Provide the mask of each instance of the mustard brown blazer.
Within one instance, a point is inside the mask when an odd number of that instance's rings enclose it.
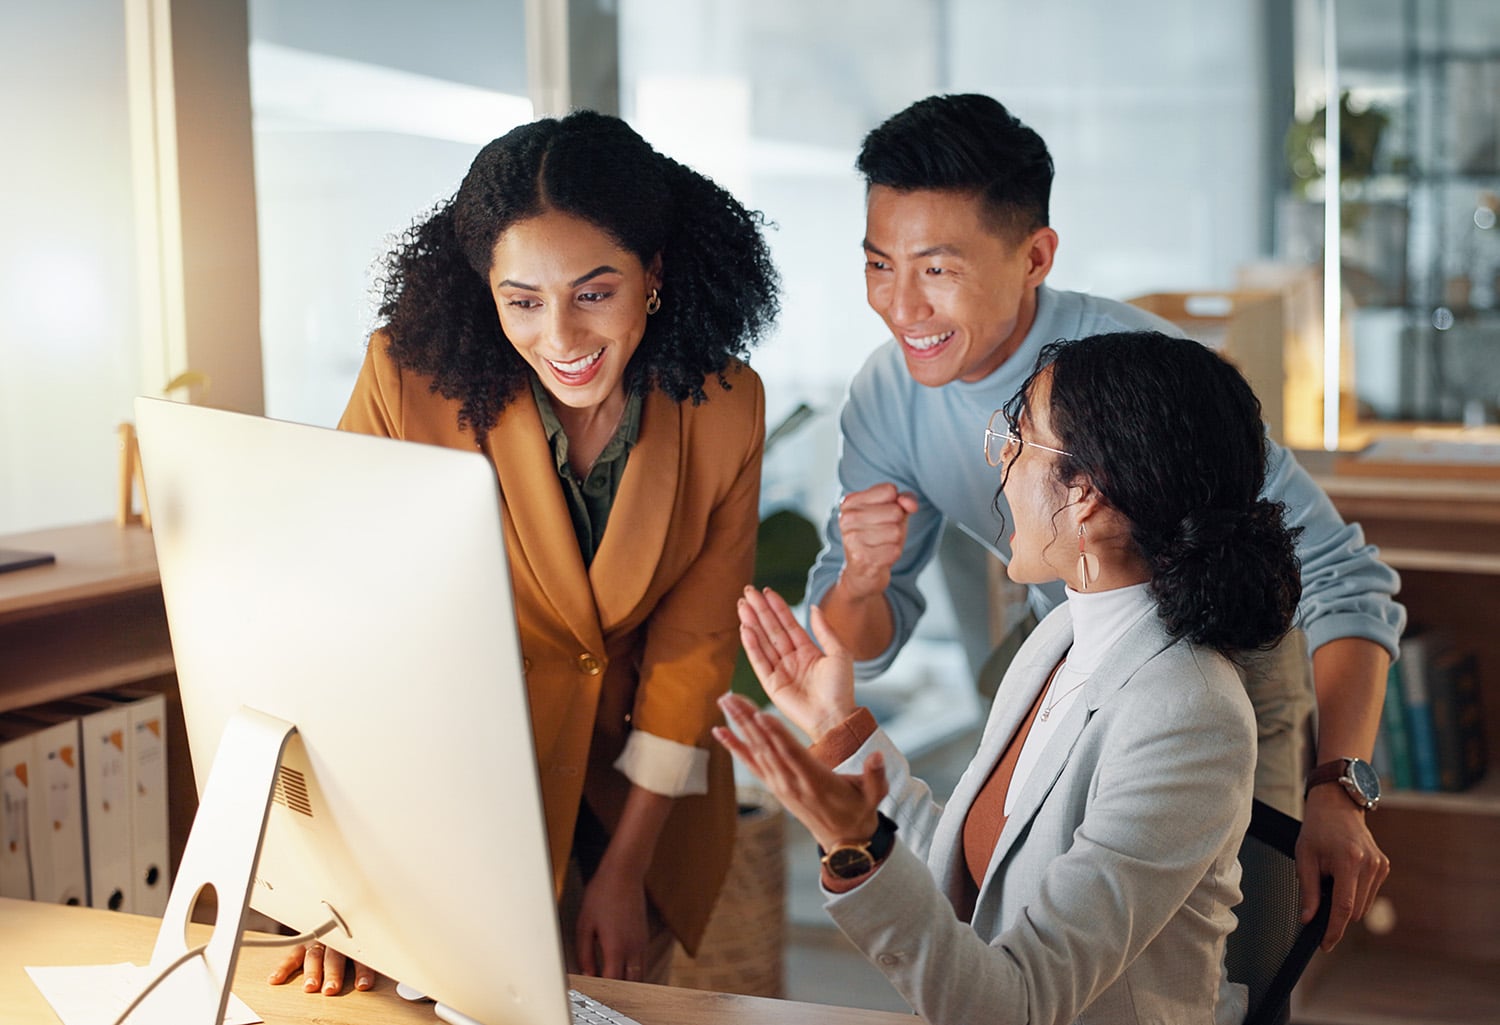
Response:
[[[631,453],[593,565],[584,567],[551,452],[531,392],[524,388],[503,410],[482,448],[496,469],[552,859],[559,894],[582,798],[611,832],[617,823],[631,783],[613,767],[632,728],[710,752],[708,794],[677,798],[647,875],[647,892],[666,923],[691,954],[695,951],[729,865],[737,812],[730,759],[708,732],[721,721],[715,699],[727,689],[739,646],[736,599],[752,578],[764,432],[764,393],[759,377],[737,362],[725,374],[732,387],[726,391],[712,378],[704,382],[708,401],[677,403],[656,389],[645,396],[638,440]],[[459,402],[432,391],[430,378],[398,367],[388,353],[388,335],[375,333],[339,428],[460,449],[478,448],[474,431],[458,427]]]

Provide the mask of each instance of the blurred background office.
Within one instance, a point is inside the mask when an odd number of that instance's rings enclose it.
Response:
[[[452,192],[480,144],[537,115],[585,105],[622,114],[660,149],[712,176],[775,223],[769,238],[784,281],[784,312],[775,334],[752,358],[766,382],[770,424],[807,405],[798,441],[767,455],[765,508],[792,508],[819,523],[833,494],[837,404],[850,376],[885,333],[865,302],[862,276],[863,188],[851,165],[863,134],[912,100],[940,91],[992,93],[1045,137],[1057,167],[1051,218],[1063,241],[1049,283],[1118,298],[1318,284],[1323,253],[1323,125],[1330,96],[1341,92],[1342,168],[1343,423],[1493,424],[1500,393],[1500,5],[1491,0],[1340,0],[1329,46],[1330,0],[1053,0],[222,0],[8,0],[0,17],[0,130],[7,142],[0,195],[0,534],[109,518],[118,498],[116,430],[137,394],[159,394],[185,370],[208,378],[182,390],[199,402],[317,424],[333,424],[345,404],[374,320],[376,262],[393,237]],[[929,703],[909,720],[913,743],[939,749],[981,714],[963,680],[964,590],[933,586],[934,608],[906,666],[901,701]]]
[[[851,162],[863,133],[894,111],[930,92],[977,90],[997,95],[1047,139],[1058,168],[1052,215],[1063,241],[1050,283],[1116,297],[1236,288],[1250,266],[1317,267],[1322,255],[1322,115],[1327,96],[1324,0],[1145,0],[1127,5],[1081,0],[1038,5],[1008,0],[433,0],[420,4],[391,0],[62,0],[44,5],[8,4],[0,34],[0,122],[9,145],[0,198],[6,231],[0,250],[0,532],[85,521],[112,507],[113,424],[128,418],[130,398],[191,369],[213,378],[198,400],[316,423],[334,422],[373,321],[372,267],[389,240],[453,188],[479,144],[534,115],[577,104],[621,112],[660,148],[715,177],[776,223],[770,238],[786,284],[784,318],[755,361],[768,382],[771,423],[802,403],[826,413],[883,330],[864,302],[859,260],[863,194]],[[1354,410],[1372,418],[1479,423],[1494,421],[1500,382],[1488,356],[1500,258],[1496,141],[1500,112],[1500,6],[1485,0],[1345,0],[1336,31],[1344,133],[1343,241],[1353,349],[1344,361]],[[773,497],[820,510],[828,496],[829,432],[813,424],[799,449],[800,468],[771,467]]]
[[[0,195],[9,229],[0,252],[0,285],[9,301],[0,336],[6,371],[0,387],[0,533],[91,520],[108,513],[115,489],[113,431],[136,393],[158,394],[175,375],[192,369],[210,380],[190,390],[194,401],[327,425],[341,412],[373,322],[375,262],[392,238],[453,189],[480,144],[539,113],[586,105],[623,114],[659,148],[714,177],[776,225],[768,235],[785,284],[783,318],[754,361],[767,383],[770,424],[805,405],[814,416],[767,460],[765,506],[793,508],[820,523],[833,493],[837,405],[850,375],[885,333],[863,299],[863,189],[851,163],[863,134],[893,112],[934,91],[992,92],[1045,136],[1059,169],[1052,216],[1064,242],[1051,283],[1120,297],[1174,289],[1231,287],[1238,267],[1274,250],[1272,209],[1286,177],[1279,151],[1292,106],[1292,5],[1237,2],[1211,11],[1189,2],[1028,4],[965,0],[762,0],[434,0],[420,5],[393,0],[69,0],[40,9],[14,7],[3,39],[9,122],[15,182]],[[913,658],[924,667],[951,659],[954,628],[943,588],[930,588],[936,602]],[[962,722],[975,713],[958,695],[944,705]],[[984,620],[983,594],[957,603]],[[983,633],[977,639],[958,661],[982,658]]]
[[[186,262],[215,261],[214,309],[193,324],[259,356],[232,381],[214,376],[204,402],[235,406],[240,379],[257,372],[266,414],[331,424],[342,409],[373,319],[372,266],[390,238],[454,188],[480,143],[534,116],[528,80],[549,60],[572,104],[616,108],[661,149],[713,176],[776,223],[770,237],[785,283],[785,311],[775,338],[755,355],[768,384],[771,423],[801,402],[826,410],[884,331],[862,295],[862,189],[851,163],[864,132],[914,99],[937,91],[989,91],[1043,133],[1059,167],[1052,214],[1063,241],[1052,283],[1122,297],[1166,289],[1231,287],[1239,265],[1274,252],[1273,206],[1286,181],[1281,141],[1292,116],[1292,3],[1160,1],[1120,5],[1094,0],[1043,5],[985,0],[583,0],[527,3],[523,0],[203,0],[62,0],[44,5],[7,5],[0,42],[4,129],[11,155],[4,168],[0,401],[0,532],[99,518],[113,507],[113,430],[136,393],[158,393],[186,364],[184,351],[161,350],[184,298],[151,247],[172,244],[173,221],[251,202],[250,238],[199,237]],[[161,165],[169,132],[183,157],[224,176],[209,182]],[[526,42],[550,19],[571,36],[560,59]],[[817,475],[800,484],[810,508],[822,508],[828,483]],[[211,161],[253,151],[253,166],[231,175]],[[159,95],[164,80],[178,89],[176,108]]]

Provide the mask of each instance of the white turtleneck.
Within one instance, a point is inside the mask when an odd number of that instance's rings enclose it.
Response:
[[[1090,676],[1096,671],[1125,632],[1155,605],[1145,583],[1097,592],[1082,592],[1066,589],[1073,627],[1073,642],[1061,666],[1054,675],[1020,753],[1005,799],[1005,815],[1010,815],[1016,798],[1046,747]]]

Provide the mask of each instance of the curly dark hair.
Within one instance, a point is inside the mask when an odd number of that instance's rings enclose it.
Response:
[[[567,213],[595,225],[647,266],[659,254],[662,261],[661,309],[648,320],[644,336],[625,373],[625,387],[640,394],[657,387],[676,401],[704,401],[704,382],[713,374],[727,390],[726,369],[764,335],[779,313],[778,278],[760,229],[767,223],[708,178],[657,152],[620,118],[580,110],[560,119],[542,119],[517,128],[483,147],[454,195],[403,234],[384,261],[378,313],[390,338],[390,354],[400,366],[432,377],[434,391],[462,402],[459,420],[483,440],[505,406],[527,386],[528,366],[503,333],[488,281],[493,251],[501,235],[514,224],[549,211]]]
[[[1010,113],[1000,102],[984,94],[950,94],[926,97],[898,112],[866,135],[855,165],[869,186],[886,186],[900,191],[945,190],[980,196],[991,230],[1013,241],[1049,224],[1050,191],[1055,167],[1041,135]]]
[[[1286,528],[1284,504],[1262,498],[1268,451],[1259,401],[1238,370],[1197,341],[1144,331],[1096,335],[1076,341],[1057,341],[1043,348],[1034,371],[1004,409],[1013,424],[1027,408],[1034,380],[1051,369],[1049,424],[1069,456],[1058,455],[1054,475],[1063,487],[1086,482],[1131,522],[1131,538],[1151,569],[1150,591],[1169,633],[1229,653],[1272,647],[1290,628],[1301,593],[1300,569],[1294,543],[1302,528]]]

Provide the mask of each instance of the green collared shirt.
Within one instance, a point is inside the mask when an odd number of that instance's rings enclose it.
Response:
[[[533,373],[530,379],[535,402],[552,452],[584,563],[589,566],[598,550],[631,450],[638,439],[642,404],[640,395],[632,392],[627,395],[626,405],[614,434],[584,478],[580,479],[568,462],[569,442],[546,391]]]

